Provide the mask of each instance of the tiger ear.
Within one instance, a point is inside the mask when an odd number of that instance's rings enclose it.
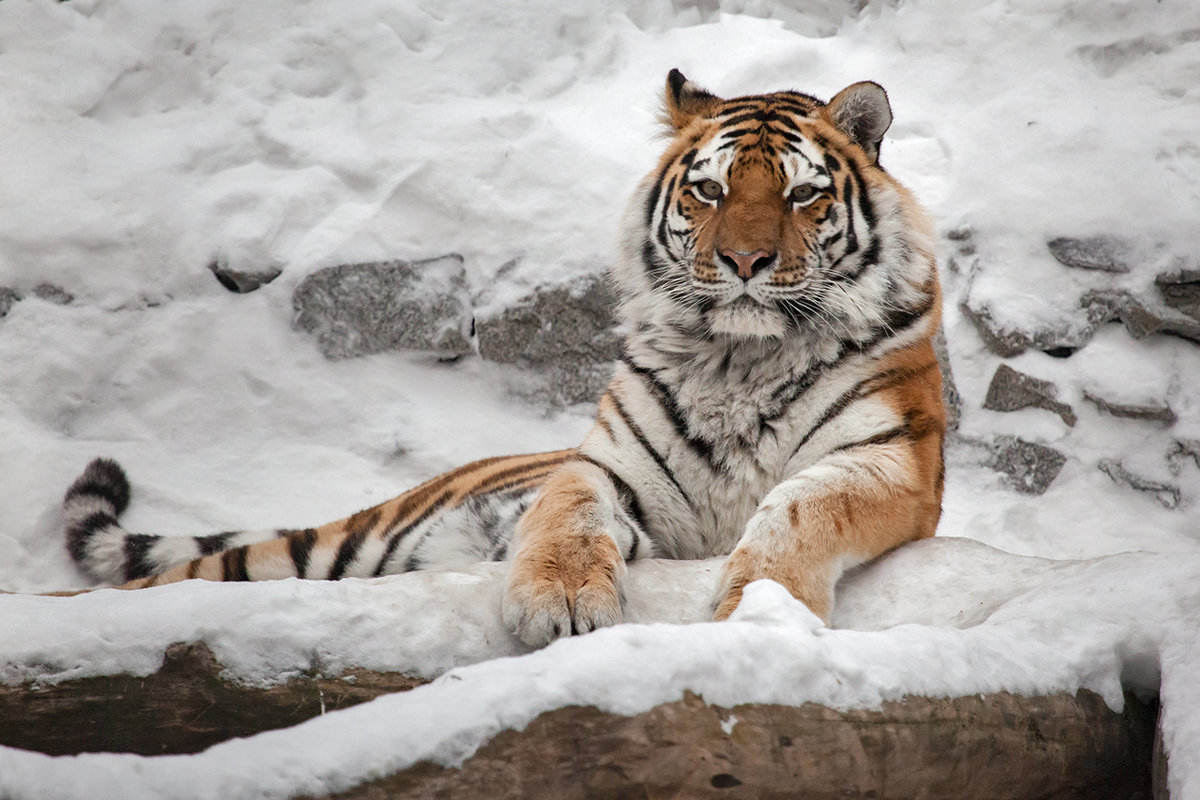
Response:
[[[677,69],[672,69],[667,77],[662,120],[667,126],[676,131],[682,130],[696,118],[709,115],[720,103],[720,99],[690,81]]]
[[[886,91],[880,85],[873,82],[858,82],[841,91],[827,104],[826,111],[832,123],[865,151],[877,163],[881,141],[893,118]]]

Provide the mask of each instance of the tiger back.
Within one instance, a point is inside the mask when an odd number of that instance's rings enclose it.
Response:
[[[502,559],[511,562],[503,611],[508,628],[532,645],[619,622],[626,563],[645,557],[692,558],[729,554],[713,606],[716,619],[729,616],[749,581],[775,579],[826,620],[832,608],[834,583],[843,570],[909,540],[933,535],[941,511],[944,423],[940,376],[931,343],[941,314],[931,226],[911,194],[879,165],[880,145],[892,118],[887,96],[875,83],[852,84],[827,103],[794,91],[722,100],[672,71],[667,80],[663,118],[671,139],[659,163],[638,186],[623,218],[618,256],[611,273],[627,338],[590,433],[576,450],[485,460],[439,477],[380,505],[317,529],[251,531],[192,538],[127,533],[116,522],[130,494],[123,474],[113,462],[95,461],[67,494],[65,509],[71,553],[93,575],[134,588],[190,578],[237,580],[360,577]]]

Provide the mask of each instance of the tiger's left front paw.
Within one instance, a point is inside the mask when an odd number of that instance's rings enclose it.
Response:
[[[519,550],[514,557],[502,606],[504,621],[509,630],[532,647],[543,647],[558,638],[616,624],[622,621],[620,582],[624,576],[625,564],[615,542],[608,536],[570,536]]]
[[[737,548],[730,556],[724,566],[714,602],[714,621],[727,620],[741,602],[744,588],[755,580],[770,579],[784,586],[792,596],[803,603],[827,625],[830,620],[833,602],[833,582],[827,565],[818,563],[806,564],[801,561],[774,559],[755,553],[748,548]]]

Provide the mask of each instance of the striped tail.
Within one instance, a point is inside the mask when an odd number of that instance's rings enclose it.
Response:
[[[118,518],[128,505],[131,497],[130,485],[123,469],[114,460],[99,458],[92,461],[67,491],[63,501],[63,515],[66,527],[67,547],[76,564],[90,577],[108,583],[119,584],[157,574],[194,559],[249,544],[276,538],[279,534],[274,530],[249,531],[193,537],[163,536],[128,532],[119,525]]]
[[[515,523],[548,476],[576,454],[574,449],[554,452],[483,459],[448,472],[379,505],[317,528],[252,530],[200,536],[165,536],[127,532],[116,520],[128,504],[131,491],[123,470],[114,462],[103,458],[91,462],[65,495],[63,508],[69,552],[82,570],[98,580],[132,589],[195,578],[224,581],[268,580],[292,577],[333,580],[348,577],[371,577],[419,569],[451,567],[505,558]]]

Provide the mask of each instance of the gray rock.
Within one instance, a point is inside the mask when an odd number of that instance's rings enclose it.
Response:
[[[1055,356],[1067,356],[1087,344],[1095,333],[1095,325],[1086,318],[1081,325],[1078,320],[1066,319],[1056,326],[1032,331],[1009,328],[998,322],[987,304],[976,304],[969,298],[960,304],[961,311],[975,326],[989,351],[1004,358],[1014,357],[1030,349],[1040,350]]]
[[[1137,475],[1126,470],[1119,460],[1112,459],[1104,459],[1097,464],[1098,468],[1106,474],[1116,483],[1126,485],[1138,491],[1152,493],[1161,505],[1169,509],[1175,509],[1180,502],[1181,494],[1179,487],[1159,482]]]
[[[1130,272],[1129,259],[1130,246],[1125,241],[1109,236],[1097,236],[1083,239],[1060,237],[1049,241],[1047,246],[1054,257],[1064,265],[1075,268],[1124,274]]]
[[[997,436],[990,448],[992,455],[986,463],[988,467],[1005,475],[1009,486],[1017,491],[1025,494],[1042,495],[1056,478],[1067,458],[1058,451],[1048,446],[1026,441],[1013,436]]]
[[[1179,475],[1182,470],[1183,463],[1190,458],[1195,464],[1200,469],[1200,440],[1194,439],[1178,439],[1173,441],[1168,450],[1167,457],[1168,467],[1173,475]]]
[[[1085,308],[1093,326],[1113,321],[1120,321],[1133,338],[1138,339],[1157,333],[1173,335],[1200,343],[1200,322],[1170,309],[1152,310],[1141,300],[1126,290],[1093,290],[1086,293],[1080,300],[1081,307]]]
[[[16,290],[9,287],[0,287],[0,318],[6,316],[14,304],[20,301],[22,297]]]
[[[946,414],[947,429],[952,432],[958,429],[961,416],[962,399],[955,383],[944,333],[944,329],[939,329],[933,340],[933,347],[942,375],[942,393]]]
[[[74,296],[62,288],[52,284],[46,283],[36,285],[33,291],[35,296],[43,300],[60,305],[67,305],[74,301]]]
[[[1159,275],[1155,282],[1159,288],[1166,305],[1191,317],[1200,320],[1200,269],[1181,269],[1175,272]]]
[[[319,270],[306,277],[295,290],[292,302],[296,313],[294,327],[316,335],[320,349],[327,358],[338,359],[399,349],[435,352],[442,357],[456,357],[471,351],[470,334],[472,319],[461,255],[449,255],[417,262],[395,261],[337,266]]]
[[[1103,398],[1091,390],[1085,389],[1083,393],[1085,398],[1096,405],[1103,412],[1117,417],[1148,420],[1161,422],[1167,426],[1172,425],[1177,419],[1176,415],[1166,402],[1158,404],[1130,404],[1113,401]]]
[[[249,293],[272,281],[282,274],[282,270],[277,268],[270,268],[259,270],[240,270],[215,261],[209,265],[209,269],[224,288],[235,293]]]
[[[611,376],[611,364],[620,354],[621,338],[614,329],[613,310],[615,299],[601,276],[587,276],[567,285],[538,290],[495,315],[476,319],[476,332],[480,356],[492,362],[514,365],[538,371],[544,375],[546,384],[537,394],[554,405],[597,400]]]
[[[1074,426],[1077,417],[1070,405],[1056,401],[1057,389],[1052,382],[1037,379],[1001,364],[997,369],[989,386],[983,405],[984,409],[1006,412],[1032,407],[1046,409],[1059,415],[1067,425]]]

